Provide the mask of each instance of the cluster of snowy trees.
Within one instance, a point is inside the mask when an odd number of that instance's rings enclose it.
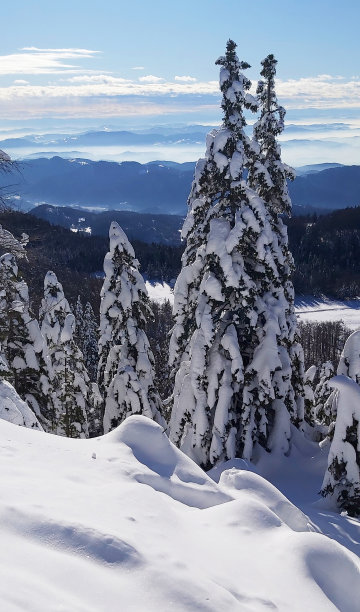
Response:
[[[48,272],[44,281],[44,294],[38,320],[31,311],[27,283],[20,277],[17,261],[12,252],[0,256],[0,352],[2,377],[11,383],[21,398],[25,401],[34,413],[33,425],[50,432],[71,437],[86,437],[88,433],[87,415],[90,410],[89,378],[84,362],[83,354],[74,340],[75,318],[64,295],[62,287],[53,272]]]
[[[325,497],[329,496],[334,499],[339,507],[351,514],[356,515],[360,514],[360,480],[359,476],[360,462],[360,331],[355,331],[350,335],[345,343],[336,372],[332,361],[324,362],[318,372],[316,366],[310,366],[305,375],[305,395],[306,419],[311,428],[313,438],[326,448],[329,447],[328,468],[322,485],[321,494]]]
[[[275,91],[276,59],[270,54],[263,62],[255,97],[248,92],[252,84],[243,72],[250,66],[237,58],[235,42],[229,40],[225,56],[219,58],[223,119],[221,127],[208,133],[205,158],[198,161],[188,203],[188,212],[181,234],[186,243],[181,270],[174,289],[174,322],[169,343],[169,367],[163,359],[156,375],[154,356],[144,327],[153,318],[146,289],[132,245],[116,221],[110,225],[110,248],[104,260],[104,281],[101,293],[99,340],[92,310],[78,301],[73,312],[53,271],[45,276],[43,297],[38,322],[30,312],[27,285],[19,278],[15,255],[8,253],[0,258],[1,371],[33,410],[35,420],[44,430],[71,437],[85,437],[109,432],[130,415],[141,414],[160,423],[175,444],[205,469],[236,457],[255,461],[260,451],[286,455],[291,451],[292,428],[331,443],[328,469],[321,493],[335,497],[339,506],[353,513],[359,508],[359,418],[356,399],[343,403],[341,394],[360,394],[360,352],[349,348],[350,336],[337,372],[344,377],[331,382],[334,370],[330,363],[324,364],[315,388],[316,367],[304,374],[304,358],[298,335],[291,278],[293,263],[283,218],[291,212],[287,181],[293,178],[292,170],[282,162],[278,137],[284,128],[285,111],[278,103]],[[251,139],[245,134],[246,112],[258,113]],[[169,398],[162,403],[158,382],[169,390]],[[156,353],[168,354],[164,343]]]

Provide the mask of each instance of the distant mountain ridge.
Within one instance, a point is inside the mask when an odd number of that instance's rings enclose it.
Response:
[[[18,199],[23,209],[28,210],[39,204],[46,204],[77,207],[100,210],[124,210],[141,213],[186,215],[186,205],[194,173],[195,164],[191,162],[180,164],[175,162],[159,161],[142,164],[135,162],[97,162],[79,158],[67,159],[56,156],[50,159],[41,158],[19,163],[20,174],[11,176],[12,192]],[[360,166],[344,166],[332,164],[321,165],[301,167],[299,175],[289,186],[295,214],[334,210],[360,204]],[[0,187],[9,185],[9,175],[0,177]]]
[[[112,221],[117,221],[125,232],[130,240],[139,240],[149,244],[154,243],[174,245],[180,244],[180,231],[184,217],[176,215],[163,215],[139,213],[124,211],[105,211],[96,213],[82,209],[76,209],[69,207],[58,207],[47,205],[41,205],[34,208],[30,213],[38,218],[47,221],[53,225],[58,225],[76,232],[90,233],[94,235],[107,236],[109,231],[109,227]]]
[[[170,144],[191,144],[200,142],[204,142],[206,132],[209,131],[209,127],[199,126],[194,127],[200,131],[189,131],[182,129],[168,133],[162,133],[159,131],[144,133],[122,130],[114,131],[90,131],[78,134],[71,135],[65,134],[48,134],[41,136],[34,136],[30,135],[20,137],[8,138],[0,141],[0,148],[4,149],[11,148],[23,148],[27,146],[31,147],[35,149],[51,144],[52,147],[70,146],[120,146],[143,145]]]

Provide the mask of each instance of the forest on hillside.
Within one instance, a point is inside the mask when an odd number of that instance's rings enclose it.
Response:
[[[306,295],[324,295],[342,299],[355,297],[360,294],[360,271],[358,263],[360,259],[360,206],[337,211],[324,215],[297,216],[285,219],[288,230],[290,248],[294,259],[294,268],[292,277],[296,293]],[[54,269],[60,276],[72,303],[76,300],[78,293],[85,300],[89,300],[96,312],[99,305],[103,259],[108,247],[107,237],[74,232],[59,226],[55,226],[30,214],[11,210],[4,210],[0,215],[0,223],[18,237],[24,232],[29,233],[28,260],[20,263],[25,277],[32,287],[32,301],[34,308],[38,308],[40,297],[42,293],[42,279],[48,269]],[[132,240],[142,274],[149,279],[168,283],[176,279],[181,268],[181,258],[184,248],[184,243],[178,246]]]

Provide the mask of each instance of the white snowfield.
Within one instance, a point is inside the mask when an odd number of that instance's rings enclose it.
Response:
[[[298,296],[295,300],[295,310],[298,320],[306,322],[337,321],[342,320],[351,330],[360,329],[360,298],[349,300],[337,300],[325,297],[305,296]],[[151,281],[146,281],[146,287],[150,299],[159,302],[163,302],[169,300],[173,305],[174,297],[173,291],[167,283],[163,283]]]
[[[325,297],[318,298],[313,296],[300,296],[295,299],[295,309],[298,320],[306,322],[338,321],[342,320],[351,330],[360,329],[360,298],[348,300],[337,300]]]
[[[21,427],[0,419],[0,462],[1,466],[0,527],[0,610],[4,612],[247,612],[276,610],[286,612],[357,612],[360,600],[360,564],[357,556],[335,541],[316,532],[327,531],[356,550],[360,542],[359,521],[331,513],[323,507],[314,507],[310,520],[272,485],[239,460],[213,473],[220,478],[219,485],[171,444],[160,426],[145,417],[132,416],[114,431],[100,438],[87,440],[69,439]],[[315,444],[301,442],[300,434],[294,437],[294,459],[264,456],[260,461],[270,474],[276,472],[282,483],[297,491],[304,503],[324,467],[324,457],[314,457]],[[299,479],[299,455],[305,460],[303,483]]]
[[[145,285],[147,290],[148,295],[150,299],[157,302],[162,303],[169,300],[172,305],[174,301],[174,295],[172,290],[169,284],[151,281],[146,281]]]

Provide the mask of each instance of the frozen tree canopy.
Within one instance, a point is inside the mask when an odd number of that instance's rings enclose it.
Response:
[[[314,382],[315,376],[316,378],[317,369],[315,365],[313,365],[305,372],[304,379],[304,398],[305,418],[309,424],[313,425],[315,420],[314,405],[314,390],[315,392]]]
[[[360,330],[357,330],[349,336],[346,342],[339,361],[337,372],[338,375],[344,375],[353,379],[356,383],[360,384]]]
[[[260,116],[253,129],[255,150],[258,154],[253,159],[249,172],[251,186],[256,186],[260,194],[271,206],[272,210],[277,213],[285,213],[290,216],[291,210],[291,201],[288,190],[287,179],[291,180],[296,177],[294,171],[281,161],[281,147],[276,138],[284,131],[285,109],[278,104],[275,89],[275,81],[277,61],[271,53],[261,62],[262,66],[261,75],[264,79],[259,81],[257,88],[257,94],[260,111]]]
[[[0,257],[0,336],[3,357],[8,367],[8,371],[5,375],[12,383],[19,394],[31,407],[35,412],[40,421],[44,424],[48,406],[48,400],[47,393],[49,376],[51,376],[47,354],[46,344],[40,330],[38,322],[30,310],[28,287],[24,280],[19,276],[17,263],[13,254],[7,253]]]
[[[100,391],[104,399],[104,432],[106,433],[118,425],[130,414],[140,414],[164,423],[160,412],[161,402],[154,383],[154,366],[153,357],[145,331],[146,317],[151,316],[145,284],[139,270],[139,264],[135,257],[134,251],[124,232],[116,222],[112,222],[109,230],[110,250],[105,257],[104,264],[105,278],[101,293],[98,382]]]
[[[29,406],[20,397],[12,385],[8,381],[0,380],[0,418],[16,425],[36,429],[42,431],[42,426]]]
[[[73,338],[75,327],[75,320],[74,315],[70,313],[70,307],[64,295],[63,289],[54,272],[50,271],[45,275],[44,286],[44,297],[42,301],[40,311],[41,329],[47,343],[52,369],[52,378],[49,385],[49,397],[52,403],[49,416],[51,431],[59,435],[64,435],[68,437],[87,437],[88,433],[87,416],[89,391],[88,387],[89,379],[83,361],[83,357]]]
[[[19,259],[26,258],[26,253],[25,248],[28,242],[29,238],[27,234],[23,233],[20,240],[14,237],[12,233],[5,229],[0,225],[0,248],[2,251],[9,252]]]
[[[332,379],[330,385],[338,391],[335,397],[336,405],[336,421],[328,459],[328,469],[325,475],[321,492],[324,497],[330,497],[340,509],[346,510],[352,516],[360,516],[360,388],[354,381],[344,376],[339,375]]]
[[[270,451],[288,452],[291,420],[298,426],[303,422],[302,351],[297,342],[292,287],[289,278],[293,262],[287,248],[287,233],[273,206],[259,193],[244,180],[244,172],[257,164],[257,177],[266,157],[258,143],[252,143],[245,134],[244,109],[256,110],[258,102],[248,93],[251,83],[241,72],[249,66],[237,58],[233,41],[228,41],[226,56],[219,59],[224,120],[221,129],[211,131],[207,138],[206,158],[198,161],[188,204],[190,208],[181,233],[187,243],[174,293],[174,311],[175,321],[170,344],[170,362],[176,375],[170,426],[170,439],[204,467],[238,456],[251,459],[255,442]],[[263,176],[270,173],[262,168]]]
[[[335,372],[334,367],[331,361],[326,361],[321,367],[319,377],[320,379],[315,388],[314,395],[314,415],[317,429],[320,433],[320,437],[325,437],[329,431],[329,428],[336,415],[334,414],[335,406],[333,400],[336,393],[332,387],[330,382],[333,377]]]

